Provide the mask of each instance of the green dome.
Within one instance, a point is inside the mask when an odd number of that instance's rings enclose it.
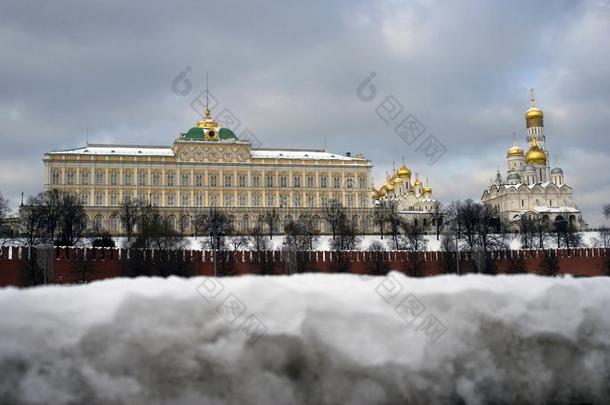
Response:
[[[204,138],[204,132],[202,128],[194,127],[193,126],[185,135],[184,133],[184,138],[193,139],[198,139],[203,140]]]
[[[233,131],[227,128],[221,128],[219,131],[219,137],[221,140],[226,139],[237,139],[236,135],[233,132]]]

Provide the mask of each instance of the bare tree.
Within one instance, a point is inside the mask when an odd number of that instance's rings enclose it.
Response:
[[[385,202],[382,202],[374,207],[374,213],[373,218],[375,225],[379,226],[381,239],[383,239],[384,235],[385,224],[388,222],[388,211],[387,206]]]
[[[227,262],[226,258],[229,247],[229,237],[234,236],[234,231],[233,224],[229,217],[222,211],[216,208],[210,208],[207,215],[199,217],[201,222],[197,225],[203,232],[204,238],[202,245],[203,249],[207,249],[213,251],[214,259],[215,273],[227,274],[232,270]]]
[[[374,265],[374,275],[379,275],[385,272],[384,259],[384,253],[386,250],[385,246],[382,242],[378,241],[372,241],[369,246],[368,249],[372,257]]]
[[[142,205],[135,201],[129,198],[123,200],[118,209],[115,213],[119,217],[125,231],[127,238],[127,242],[130,243],[134,233],[134,229],[137,223],[139,215],[139,210]]]
[[[269,239],[273,239],[273,234],[277,227],[279,221],[279,217],[274,207],[271,209],[266,211],[264,215],[263,219],[268,228],[268,231]]]
[[[80,201],[76,196],[68,194],[62,194],[60,204],[59,230],[58,235],[58,245],[67,246],[73,246],[77,244],[84,235],[87,225],[83,219],[85,215],[84,209]]]
[[[334,240],[341,225],[341,221],[345,221],[345,210],[341,203],[335,200],[331,200],[329,203],[324,206],[324,212],[323,216],[325,221],[328,223],[332,233],[332,239]]]
[[[605,204],[603,208],[603,214],[606,219],[610,219],[610,204]]]
[[[260,268],[261,274],[268,274],[270,270],[270,265],[268,261],[268,252],[272,251],[272,246],[270,238],[264,233],[259,224],[258,224],[249,232],[250,244],[256,255],[258,263],[260,264]]]
[[[0,192],[0,237],[4,238],[8,233],[8,228],[5,223],[7,217],[9,212],[9,206],[8,201]]]
[[[421,251],[426,250],[427,246],[427,241],[424,230],[422,225],[413,223],[410,223],[406,221],[401,221],[399,227],[400,225],[400,233],[399,238],[401,241],[401,246],[403,246],[405,250],[417,251]]]
[[[610,230],[607,226],[603,226],[598,229],[598,236],[594,238],[593,242],[595,247],[601,247],[606,248],[610,247]]]

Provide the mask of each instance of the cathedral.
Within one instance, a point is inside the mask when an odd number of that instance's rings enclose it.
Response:
[[[584,222],[580,211],[573,201],[573,192],[572,187],[566,184],[564,171],[559,167],[550,168],[549,161],[549,151],[546,145],[546,138],[544,132],[544,112],[536,106],[534,94],[532,89],[531,94],[531,108],[525,112],[527,152],[522,149],[513,139],[513,145],[507,150],[506,157],[507,171],[504,179],[498,169],[496,178],[489,187],[484,190],[481,200],[495,208],[502,220],[508,223],[513,229],[518,228],[518,223],[523,215],[528,215],[548,221],[561,222],[568,221],[580,230],[586,226]]]
[[[399,170],[394,170],[393,174],[387,177],[386,182],[377,190],[373,185],[372,192],[372,196],[375,206],[390,204],[396,208],[396,212],[407,219],[407,221],[422,225],[424,229],[428,230],[430,226],[435,226],[435,218],[441,208],[439,202],[432,198],[432,188],[427,184],[424,185],[418,175],[413,178],[411,170],[403,163]]]

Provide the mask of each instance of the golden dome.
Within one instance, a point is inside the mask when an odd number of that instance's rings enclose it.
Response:
[[[543,127],[543,119],[544,115],[543,111],[536,107],[534,93],[533,89],[530,90],[531,96],[531,108],[527,111],[525,113],[526,127],[528,128],[536,126],[539,127]]]
[[[524,151],[518,145],[514,144],[512,147],[507,150],[507,157],[514,156],[522,156],[524,155]]]
[[[379,190],[379,194],[382,196],[386,194],[387,188],[385,184],[383,184]]]
[[[525,157],[526,164],[531,164],[546,165],[546,155],[544,151],[540,148],[535,137],[532,140],[532,144]]]
[[[398,177],[401,178],[410,178],[411,176],[411,170],[403,164],[399,169],[397,173]]]
[[[395,177],[393,181],[394,185],[398,185],[402,184],[402,179],[399,177]]]
[[[421,184],[421,180],[420,179],[416,179],[415,184],[414,182],[414,187],[419,185]]]
[[[394,187],[393,182],[392,180],[388,180],[388,182],[383,186],[385,186],[387,191],[390,192],[394,191]]]
[[[427,186],[423,188],[424,195],[425,194],[431,194],[432,192],[432,191],[431,187]]]

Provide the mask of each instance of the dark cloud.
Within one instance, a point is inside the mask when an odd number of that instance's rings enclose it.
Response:
[[[380,181],[385,171],[404,156],[408,164],[430,180],[436,196],[446,202],[455,198],[478,197],[499,164],[504,169],[504,154],[515,130],[522,144],[525,133],[523,113],[528,107],[528,88],[536,87],[540,106],[545,110],[548,145],[565,170],[586,217],[594,224],[601,222],[600,207],[610,196],[610,178],[607,174],[610,80],[606,67],[610,61],[610,7],[607,1],[505,2],[465,1],[451,2],[387,1],[371,2],[358,1],[178,2],[15,2],[4,6],[0,18],[0,49],[4,60],[0,67],[0,137],[2,141],[0,187],[16,203],[21,191],[32,194],[42,187],[42,153],[52,149],[82,145],[88,132],[90,141],[167,144],[197,119],[189,104],[205,83],[205,72],[210,73],[212,93],[268,146],[326,147],[337,152],[362,151],[375,163],[375,178]],[[377,102],[390,93],[448,148],[444,157],[431,168],[413,146],[405,144],[373,111]],[[379,97],[369,105],[356,98],[356,86],[374,70]],[[173,78],[189,66],[193,91],[187,96],[177,96],[170,91]]]

